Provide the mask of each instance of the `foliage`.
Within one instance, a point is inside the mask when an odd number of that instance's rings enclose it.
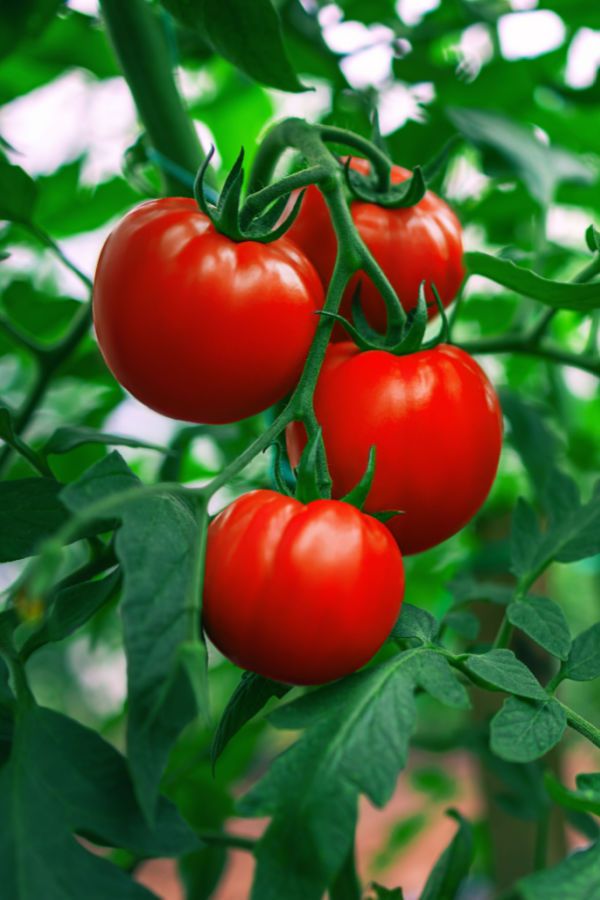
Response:
[[[510,891],[522,899],[594,896],[600,869],[598,773],[580,773],[574,788],[549,769],[546,753],[576,735],[600,747],[600,730],[589,718],[597,708],[600,669],[594,588],[600,579],[599,420],[597,402],[600,246],[592,212],[600,207],[599,81],[578,89],[565,79],[568,52],[581,27],[600,28],[600,14],[585,3],[545,0],[540,5],[561,15],[566,32],[561,46],[534,58],[509,60],[499,51],[499,22],[512,8],[503,0],[438,4],[415,20],[401,18],[392,0],[344,0],[338,4],[345,21],[389,28],[390,76],[375,88],[351,89],[351,54],[332,50],[319,5],[291,0],[213,3],[208,0],[129,0],[126,45],[119,41],[119,3],[103,2],[104,22],[57,2],[29,0],[4,14],[0,27],[0,99],[8,105],[75,72],[91,90],[125,76],[141,114],[137,139],[124,156],[123,167],[90,184],[87,154],[67,155],[54,171],[31,175],[28,158],[0,136],[0,537],[0,803],[0,866],[10,898],[150,897],[131,876],[141,860],[176,856],[189,900],[211,896],[223,873],[229,848],[240,848],[255,854],[254,900],[359,899],[363,872],[353,869],[358,797],[386,805],[418,742],[470,751],[507,786],[507,805],[538,828],[537,858]],[[265,208],[294,188],[320,182],[325,192],[338,164],[329,149],[372,154],[373,112],[379,108],[389,157],[422,173],[455,206],[469,237],[468,280],[449,317],[450,339],[491,366],[508,427],[500,473],[487,505],[474,523],[442,546],[406,560],[408,598],[384,648],[368,667],[344,679],[303,692],[237,669],[203,644],[200,614],[205,528],[216,498],[291,481],[280,447],[281,428],[297,414],[311,423],[313,386],[332,323],[320,325],[301,386],[287,405],[230,426],[189,426],[152,420],[159,432],[118,433],[117,411],[136,412],[103,363],[90,327],[90,274],[77,255],[81,234],[99,245],[112,222],[140,200],[174,191],[192,194],[195,162],[203,158],[191,120],[209,128],[219,153],[221,182],[243,146],[255,180],[277,140],[309,157],[309,176],[294,162],[288,181],[250,194]],[[450,809],[457,829],[422,887],[421,900],[450,900],[476,875],[491,885],[495,876],[484,827]],[[326,97],[313,130],[289,123],[256,147],[285,90],[304,100],[316,84]],[[93,652],[127,659],[127,700],[93,697],[84,674]],[[556,806],[585,833],[590,846],[561,860],[547,859],[547,819]],[[433,99],[405,122],[388,124],[382,111],[396,90],[414,99],[421,84],[433,84]],[[229,832],[225,823],[233,813],[271,818],[259,842]],[[328,474],[316,433],[310,460],[311,491],[327,490]],[[203,89],[182,103],[170,75],[173,60]],[[582,227],[566,242],[548,228],[558,216],[576,213]],[[465,36],[475,27],[491,44],[487,58],[470,57]],[[503,695],[486,722],[471,710],[481,693]],[[373,883],[368,896],[402,898],[402,887]],[[333,284],[327,302],[335,314],[344,284]],[[237,804],[238,785],[254,782]],[[72,665],[83,646],[86,663]]]

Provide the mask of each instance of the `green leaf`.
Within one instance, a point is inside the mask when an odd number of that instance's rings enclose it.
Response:
[[[596,623],[577,636],[574,640],[566,662],[561,670],[564,678],[577,681],[585,681],[592,680],[600,675],[600,623]]]
[[[27,656],[46,643],[60,641],[77,630],[111,599],[120,582],[120,572],[116,570],[103,578],[93,581],[87,581],[65,587],[54,592],[48,600],[48,608],[41,626],[25,641],[22,652]]]
[[[517,883],[522,900],[582,900],[590,900],[597,895],[600,879],[600,844],[596,843],[586,850],[576,851],[554,867],[528,875]]]
[[[567,789],[549,769],[544,776],[544,784],[549,795],[554,802],[566,808],[582,812],[589,812],[600,817],[600,785],[598,781],[600,777],[598,773],[577,776],[577,790]]]
[[[424,650],[420,657],[420,663],[416,682],[429,694],[442,703],[450,707],[460,709],[469,709],[471,705],[468,693],[463,684],[459,681],[455,672],[445,658],[438,653]]]
[[[465,253],[465,263],[470,274],[483,276],[518,293],[536,300],[552,308],[589,312],[600,307],[600,282],[592,282],[588,284],[580,284],[550,280],[520,266],[509,260],[478,251]]]
[[[214,736],[211,747],[211,758],[213,766],[229,742],[240,729],[261,710],[272,697],[281,698],[291,690],[289,686],[273,681],[255,673],[244,672],[235,690],[229,699]]]
[[[190,610],[199,605],[198,590],[198,571],[201,542],[200,527],[195,512],[185,499],[167,493],[135,497],[138,482],[116,451],[84,473],[83,478],[63,490],[63,499],[72,510],[81,510],[98,499],[124,493],[127,498],[115,514],[122,522],[117,534],[115,548],[125,577],[121,604],[128,677],[128,715],[127,738],[128,758],[139,802],[149,819],[152,815],[160,781],[169,751],[182,730],[198,713],[199,682],[189,678],[188,657],[181,658],[181,646],[199,626],[190,622]]]
[[[501,709],[492,719],[490,733],[492,751],[503,759],[514,762],[526,763],[542,757],[560,741],[566,727],[566,715],[560,704],[554,698],[542,702],[528,701],[509,696],[505,701]]]
[[[49,537],[63,525],[69,516],[60,500],[60,496],[63,485],[49,478],[30,478],[0,482],[0,563],[30,557],[38,550],[41,542]]]
[[[35,289],[31,282],[17,277],[2,293],[2,304],[11,321],[39,340],[46,341],[56,340],[60,338],[76,312],[81,309],[81,302],[67,297],[57,297]]]
[[[242,802],[243,814],[273,816],[272,821],[256,849],[257,867],[251,900],[318,900],[341,868],[352,844],[358,794],[363,791],[378,807],[388,801],[394,789],[398,773],[406,763],[409,739],[415,723],[414,678],[420,652],[416,647],[385,662],[320,689],[277,709],[270,718],[277,727],[306,729],[302,737],[274,762],[267,774]]]
[[[451,842],[436,863],[429,877],[419,900],[445,900],[456,896],[461,883],[468,873],[472,863],[474,854],[474,846],[472,830],[469,822],[456,810],[449,810],[448,814],[458,822],[458,829]]]
[[[252,4],[243,0],[230,0],[227,4],[214,0],[163,0],[163,5],[187,25],[195,28],[210,44],[216,53],[228,60],[250,77],[260,83],[286,91],[296,92],[306,90],[297,77],[287,56],[282,37],[279,16],[270,0],[253,0]]]
[[[600,481],[596,483],[591,500],[586,504],[581,504],[576,483],[565,474],[555,469],[548,480],[544,494],[544,503],[549,515],[549,525],[543,533],[539,527],[536,516],[532,508],[522,500],[518,502],[513,519],[513,528],[511,536],[511,553],[513,572],[522,578],[541,572],[552,561],[567,563],[593,556],[600,551]]]
[[[51,21],[56,14],[63,0],[19,0],[19,2],[7,4],[3,11],[0,32],[0,58],[11,53],[20,42],[29,38],[36,37]]]
[[[22,710],[17,720],[13,757],[0,772],[0,813],[3,825],[0,835],[0,869],[3,874],[3,892],[13,900],[80,900],[84,896],[92,900],[148,900],[154,895],[132,881],[121,871],[99,856],[90,853],[72,837],[77,834],[104,845],[124,848],[142,856],[174,856],[198,847],[198,841],[171,804],[161,799],[158,807],[155,827],[150,829],[141,815],[123,757],[94,732],[55,712],[32,705]]]
[[[591,252],[595,253],[600,252],[600,231],[598,231],[592,223],[586,230],[585,235],[587,245]]]
[[[535,135],[532,129],[514,120],[497,114],[473,109],[450,108],[447,113],[452,122],[467,138],[478,146],[492,150],[523,182],[532,196],[541,206],[546,207],[553,201],[558,185],[564,182],[577,182],[591,185],[595,180],[595,173],[577,156],[563,149],[543,144]]]
[[[5,159],[0,157],[0,220],[7,220],[22,223],[31,221],[36,201],[37,189],[34,181],[21,167],[12,165]]]
[[[531,699],[545,700],[547,695],[544,689],[527,666],[519,660],[511,650],[505,649],[493,649],[484,654],[478,655],[471,655],[462,663],[469,673],[475,676],[477,681],[484,685],[489,689],[495,689]]]
[[[474,641],[479,633],[480,627],[480,622],[476,615],[468,611],[452,610],[446,614],[442,620],[442,625],[453,630],[468,641]]]
[[[548,425],[538,410],[529,403],[524,402],[517,392],[503,387],[499,393],[503,412],[510,424],[509,439],[520,457],[534,486],[540,493],[546,484],[550,474],[556,467],[559,445],[556,434]]]
[[[562,660],[567,659],[571,645],[571,637],[569,627],[564,614],[560,606],[552,600],[541,597],[532,596],[523,600],[516,601],[508,606],[507,611],[508,621],[523,632],[532,640],[551,654]]]
[[[93,428],[64,426],[58,428],[49,439],[42,449],[44,455],[63,454],[86,444],[93,443],[115,446],[122,446],[154,450],[164,453],[169,452],[165,447],[133,438],[100,432]]]
[[[459,606],[476,601],[486,600],[501,605],[506,605],[512,601],[514,594],[514,589],[507,585],[490,581],[481,581],[468,574],[462,574],[454,578],[447,586],[453,596],[454,606]]]
[[[390,635],[390,639],[416,639],[423,643],[429,643],[435,638],[439,626],[435,618],[430,613],[425,610],[404,601],[399,617],[394,626]]]

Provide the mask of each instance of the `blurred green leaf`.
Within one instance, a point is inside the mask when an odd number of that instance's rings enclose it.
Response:
[[[32,555],[38,551],[43,540],[54,534],[68,518],[67,513],[60,499],[60,495],[63,485],[49,478],[30,478],[0,482],[0,563],[24,558]]]
[[[452,840],[436,863],[420,896],[420,900],[446,900],[446,898],[455,897],[462,882],[468,873],[474,857],[474,846],[472,830],[469,822],[456,810],[449,810],[448,814],[458,822],[458,829]]]
[[[2,17],[0,21],[0,57],[4,56],[12,51],[23,40],[37,36],[49,23],[56,14],[64,0],[19,0],[19,2],[9,4],[4,8]]]
[[[81,900],[82,895],[94,900],[105,900],[109,896],[118,900],[148,900],[154,895],[132,881],[121,871],[96,855],[90,853],[72,837],[75,832],[103,845],[124,847],[143,856],[173,855],[193,849],[198,843],[192,831],[180,818],[175,808],[165,800],[160,801],[154,829],[147,826],[138,807],[123,758],[94,732],[59,714],[33,705],[21,710],[17,720],[15,744],[18,749],[18,758],[13,757],[0,773],[0,806],[4,825],[0,842],[0,863],[3,875],[3,889],[13,900],[39,900],[40,895],[51,900]]]
[[[579,157],[561,148],[545,145],[537,138],[532,130],[509,118],[480,110],[452,108],[446,111],[453,124],[471,141],[477,145],[491,148],[501,156],[518,177],[522,179],[532,196],[545,208],[553,201],[558,185],[563,181],[575,181],[586,184],[594,183],[597,176]]]
[[[85,444],[94,443],[112,446],[122,446],[155,450],[161,453],[169,453],[168,449],[162,446],[133,438],[100,432],[92,428],[61,426],[53,434],[43,447],[42,451],[46,456],[50,455],[67,453],[76,448]]]
[[[523,900],[563,900],[567,897],[571,900],[587,900],[594,896],[600,877],[600,844],[596,843],[586,850],[576,851],[557,865],[545,870],[527,876],[518,882],[518,889]]]
[[[21,167],[11,164],[4,158],[0,157],[0,219],[12,221],[19,223],[30,222],[33,214],[37,196],[37,188],[35,182]]]
[[[549,795],[554,802],[564,807],[578,811],[592,813],[600,816],[600,784],[598,784],[599,774],[595,773],[590,776],[579,774],[577,778],[577,790],[567,788],[559,781],[552,771],[548,770],[544,777],[544,783]]]

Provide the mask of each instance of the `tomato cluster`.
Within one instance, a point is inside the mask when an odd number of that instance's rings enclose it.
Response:
[[[204,591],[204,629],[217,647],[238,665],[287,684],[318,684],[349,674],[369,661],[386,639],[399,612],[404,594],[403,556],[435,546],[460,530],[480,508],[493,484],[502,444],[502,417],[496,393],[483,371],[469,355],[455,346],[440,344],[401,356],[385,350],[362,350],[336,330],[325,356],[314,394],[314,410],[321,428],[335,499],[304,502],[265,489],[245,494],[220,513],[209,526]],[[324,199],[316,187],[308,187],[295,222],[285,236],[268,243],[225,237],[192,200],[176,198],[149,201],[128,214],[109,236],[99,259],[94,288],[94,320],[101,351],[117,379],[142,402],[165,415],[193,422],[224,423],[250,416],[282,400],[296,385],[305,364],[335,260],[336,238]],[[463,279],[461,229],[452,211],[440,198],[428,191],[418,204],[407,208],[390,208],[357,200],[350,205],[354,225],[408,312],[416,306],[421,281],[435,285],[444,306],[453,300]],[[360,278],[362,307],[372,327],[384,329],[387,309],[373,284],[359,271],[348,284],[340,311],[350,318],[350,301]],[[342,500],[362,478],[374,447],[376,466],[362,511]],[[298,467],[306,440],[303,424],[295,422],[287,427],[287,450],[292,467]],[[393,166],[392,183],[400,184],[411,173]],[[365,159],[348,163],[358,173],[369,172]],[[395,512],[384,524],[368,513]]]

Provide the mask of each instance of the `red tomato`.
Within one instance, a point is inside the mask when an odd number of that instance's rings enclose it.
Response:
[[[346,675],[365,665],[385,641],[399,613],[404,593],[404,576],[401,555],[388,530],[379,522],[346,503],[332,500],[317,500],[305,505],[296,500],[268,490],[257,490],[239,497],[209,525],[204,596],[204,624],[209,637],[224,655],[240,666],[277,681],[294,684],[320,684]]]
[[[251,416],[282,399],[294,386],[300,375],[318,321],[315,313],[322,304],[323,290],[314,268],[301,251],[285,238],[266,244],[251,241],[236,243],[218,232],[190,198],[168,198],[146,202],[125,216],[107,239],[99,259],[94,286],[94,321],[100,347],[109,368],[126,389],[148,406],[167,416],[194,422],[225,423]]]
[[[434,193],[428,191],[419,203],[410,208],[388,209],[372,203],[353,201],[350,208],[353,220],[361,236],[386,275],[406,310],[416,307],[420,283],[425,279],[427,283],[426,294],[428,302],[435,300],[429,284],[434,283],[445,307],[456,297],[464,276],[461,225],[450,207]],[[299,214],[286,234],[304,251],[314,264],[325,286],[329,284],[334,265],[337,243],[327,207],[320,191],[311,185],[306,191]],[[357,282],[361,281],[361,301],[369,322],[380,331],[385,331],[386,319],[385,303],[369,278],[360,272],[353,277],[345,293],[341,311],[348,318],[351,314],[351,301]],[[411,176],[411,171],[393,165],[391,176],[392,184],[401,183]],[[360,158],[351,158],[351,168],[365,174],[369,172],[369,162]],[[336,335],[342,339],[344,333],[336,327]],[[435,307],[430,307],[430,315],[435,315]]]
[[[359,480],[366,468],[370,446],[376,446],[375,476],[365,507],[367,511],[400,510],[404,512],[387,523],[404,554],[411,554],[433,547],[460,530],[481,507],[492,485],[498,465],[502,441],[502,415],[497,395],[483,371],[469,355],[455,346],[444,345],[400,357],[383,351],[360,352],[353,343],[330,344],[315,393],[315,411],[322,429],[335,496],[344,496]],[[287,442],[291,465],[296,467],[305,441],[303,426],[295,423],[288,427]]]

